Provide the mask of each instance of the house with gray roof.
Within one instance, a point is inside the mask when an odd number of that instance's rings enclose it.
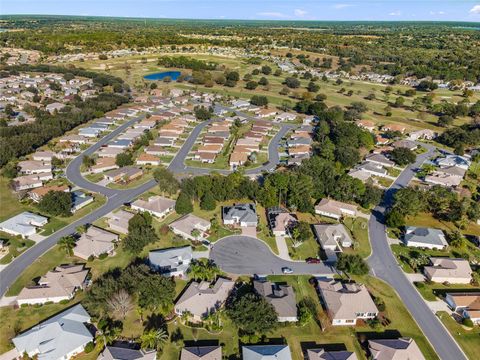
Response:
[[[186,239],[190,240],[197,241],[205,237],[207,233],[211,226],[210,222],[192,214],[187,214],[181,218],[171,223],[169,226],[172,232]],[[195,237],[191,234],[195,231],[198,231],[199,235]]]
[[[157,356],[157,352],[154,350],[145,351],[145,350],[139,348],[138,344],[133,344],[126,342],[117,342],[112,345],[106,346],[96,359],[99,360],[155,360]]]
[[[434,249],[440,250],[446,248],[448,244],[445,238],[443,231],[438,229],[418,227],[411,226],[407,226],[403,237],[403,241],[406,246],[412,247]]]
[[[324,348],[319,348],[315,349],[307,349],[307,360],[358,360],[358,358],[354,352],[347,351],[341,350],[332,351],[328,351]]]
[[[154,270],[157,271],[166,276],[173,276],[184,277],[193,258],[193,253],[190,246],[186,246],[182,247],[154,250],[149,252],[148,259],[150,267]]]
[[[349,233],[343,224],[318,224],[313,226],[316,237],[321,247],[325,252],[327,256],[327,260],[333,262],[337,261],[337,253],[343,252],[342,248],[352,247],[353,242]]]
[[[37,355],[39,360],[62,360],[69,359],[78,354],[84,351],[85,346],[94,339],[86,325],[90,322],[90,316],[80,303],[38,324],[12,339],[15,347],[19,354],[26,353],[31,358]]]
[[[79,210],[85,206],[86,206],[94,201],[94,198],[80,190],[76,190],[76,191],[71,192],[72,198],[72,204],[71,211],[74,213]]]
[[[441,158],[437,158],[435,162],[438,166],[443,167],[448,167],[453,166],[461,168],[467,171],[471,164],[470,160],[463,156],[452,154],[450,154],[446,156]]]
[[[365,161],[368,162],[375,164],[375,165],[387,167],[391,167],[395,166],[395,164],[392,160],[388,159],[385,155],[373,153],[366,156]]]
[[[6,220],[0,224],[0,230],[14,236],[20,236],[24,239],[36,234],[37,229],[47,224],[49,218],[29,212],[23,212]]]
[[[388,339],[368,340],[368,347],[372,360],[394,360],[398,359],[415,360],[425,360],[425,358],[414,340],[410,338],[400,338],[396,339]]]
[[[255,204],[251,203],[247,203],[245,204],[238,204],[231,206],[226,206],[222,207],[222,217],[224,225],[238,225],[242,227],[256,227],[258,223]]]
[[[196,346],[184,347],[181,353],[180,360],[222,360],[222,347],[217,345],[218,346]]]
[[[274,307],[277,314],[279,322],[294,322],[298,321],[297,310],[297,305],[294,291],[292,287],[286,284],[277,283],[261,280],[255,280],[253,284],[255,291]]]
[[[242,359],[245,360],[292,360],[290,349],[288,345],[248,345],[246,346],[242,346]]]

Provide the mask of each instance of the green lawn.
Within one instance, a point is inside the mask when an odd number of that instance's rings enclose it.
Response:
[[[16,257],[24,251],[35,244],[35,242],[27,239],[23,239],[19,236],[13,236],[6,233],[0,232],[0,239],[8,241],[8,253],[0,259],[0,264],[8,264],[12,259],[12,257]]]
[[[84,176],[84,178],[93,183],[96,183],[102,180],[104,177],[103,173],[97,173],[95,174],[88,174]]]
[[[25,206],[19,202],[17,198],[8,185],[10,180],[0,175],[0,202],[1,206],[0,215],[0,222],[23,211],[28,210]]]
[[[371,247],[369,239],[368,228],[368,220],[364,218],[360,217],[354,218],[347,217],[343,219],[343,223],[350,232],[354,241],[354,249],[346,249],[346,252],[353,252],[359,255],[363,258],[368,257],[371,253]]]
[[[286,240],[290,257],[295,260],[304,260],[307,258],[320,256],[320,247],[312,233],[312,236],[306,240],[297,247],[293,247],[293,241],[289,238],[284,239]]]
[[[437,256],[441,257],[450,256],[449,250],[434,250],[411,248],[407,247],[402,244],[395,244],[391,246],[392,251],[399,262],[403,270],[408,273],[415,273],[414,269],[410,265],[409,260],[414,256],[418,254],[429,256],[437,257]]]
[[[480,288],[467,284],[451,284],[445,285],[441,283],[432,283],[422,282],[420,283],[416,282],[415,285],[420,294],[428,301],[435,301],[440,299],[438,298],[443,298],[447,292],[472,291],[478,291]]]
[[[465,353],[469,359],[476,359],[480,351],[480,326],[475,326],[472,330],[468,330],[454,320],[448,313],[440,311],[436,314],[447,328],[450,333],[455,339]]]

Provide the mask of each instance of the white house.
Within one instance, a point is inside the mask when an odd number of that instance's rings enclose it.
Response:
[[[36,234],[37,228],[44,226],[48,223],[48,218],[40,215],[34,214],[30,212],[24,212],[8,219],[0,224],[0,230],[12,235],[16,236],[20,236],[24,239]]]
[[[412,247],[434,249],[440,250],[445,248],[448,246],[448,242],[446,241],[445,236],[442,230],[430,228],[425,228],[409,226],[406,229],[403,239],[406,246]]]
[[[159,218],[163,218],[164,217],[174,210],[176,201],[159,196],[151,196],[147,201],[140,199],[136,200],[131,204],[131,208],[138,211],[143,212],[147,212]]]

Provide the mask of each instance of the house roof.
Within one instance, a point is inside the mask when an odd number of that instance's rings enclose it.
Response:
[[[76,289],[81,287],[85,280],[89,271],[88,269],[85,269],[83,264],[81,265],[66,265],[58,266],[52,271],[47,272],[44,276],[42,276],[38,282],[39,286],[24,287],[16,299],[21,300],[70,296],[73,294]]]
[[[297,310],[295,294],[292,287],[284,284],[273,283],[269,281],[259,281],[255,280],[253,284],[255,290],[258,294],[266,299],[275,309],[279,317],[297,317]]]
[[[404,238],[406,242],[413,242],[427,244],[442,246],[447,246],[448,244],[446,240],[445,241],[445,236],[442,230],[430,228],[407,226],[406,231]]]
[[[125,177],[123,176],[130,177],[142,172],[142,170],[138,168],[134,167],[130,167],[129,166],[125,167],[122,167],[118,169],[110,170],[104,174],[110,177],[116,177],[118,176]]]
[[[103,253],[110,252],[113,248],[113,243],[119,239],[118,235],[94,226],[90,226],[86,232],[81,235],[80,239],[76,242],[76,246],[74,249],[74,253],[83,257],[87,258],[92,255],[97,256]]]
[[[383,154],[368,154],[370,155],[366,156],[365,160],[369,162],[373,162],[380,163],[387,166],[394,166],[394,162],[385,157]]]
[[[124,229],[128,230],[128,225],[129,221],[135,214],[132,213],[124,210],[120,210],[114,213],[110,213],[108,216],[109,218],[107,221],[109,225],[115,225]]]
[[[90,317],[81,304],[78,304],[42,322],[23,333],[12,339],[15,346],[19,353],[27,352],[32,353],[39,351],[38,358],[42,360],[57,360],[62,358],[74,350],[87,343],[93,340],[93,337],[87,328],[84,323],[90,323]]]
[[[183,348],[181,353],[180,360],[222,360],[222,346],[192,346]]]
[[[352,243],[352,239],[343,224],[318,224],[314,226],[314,230],[320,243],[322,247],[329,246],[337,246],[338,244],[346,241]]]
[[[251,345],[249,346],[243,346],[242,349],[243,356],[243,360],[292,360],[291,356],[290,349],[288,345]]]
[[[130,343],[120,343],[106,347],[98,357],[97,360],[155,360],[157,355],[155,351],[145,351],[141,349],[137,349],[132,347]]]
[[[186,309],[194,315],[201,317],[204,315],[209,313],[211,309],[220,307],[226,300],[231,290],[232,290],[236,282],[223,278],[218,278],[214,285],[206,281],[199,282],[192,282],[177,301],[174,307],[179,308]]]
[[[192,214],[188,214],[173,222],[169,225],[170,227],[178,230],[184,233],[189,234],[195,229],[202,229],[210,227],[210,222]]]
[[[323,348],[316,349],[307,349],[307,359],[310,360],[359,360],[354,352],[344,351],[327,351]]]
[[[49,192],[52,191],[68,191],[69,187],[66,185],[54,185],[50,186],[43,186],[39,188],[34,189],[30,191],[30,194],[34,194],[39,198],[41,198]]]
[[[432,266],[424,266],[424,273],[431,278],[437,277],[446,278],[451,278],[453,281],[457,278],[465,279],[463,278],[471,278],[472,270],[468,261],[464,259],[456,259],[436,257],[431,257],[430,259]]]
[[[140,199],[138,199],[132,203],[132,206],[135,206],[141,209],[148,210],[154,212],[162,213],[176,205],[175,204],[175,200],[170,199],[160,196],[151,196],[147,201]]]
[[[238,204],[231,206],[226,206],[222,208],[223,218],[225,220],[236,220],[239,222],[257,222],[257,217],[255,204],[251,203],[247,203],[245,204]]]
[[[151,265],[164,268],[176,269],[179,271],[186,271],[189,263],[193,259],[192,250],[190,246],[185,246],[183,247],[154,250],[149,252],[149,261]]]
[[[46,217],[28,212],[24,212],[8,219],[0,224],[0,228],[12,231],[18,233],[22,234],[27,235],[32,232],[35,232],[36,227],[40,224],[45,224],[48,220]]]
[[[343,283],[339,281],[331,280],[322,280],[318,282],[318,286],[324,300],[327,308],[333,319],[356,319],[358,312],[367,313],[378,313],[378,310],[367,289],[363,284],[351,283]]]
[[[343,209],[355,212],[357,211],[357,206],[337,201],[332,199],[324,198],[315,206],[315,210],[317,210],[336,214],[338,215],[342,215],[342,213],[341,209]]]
[[[374,360],[408,360],[412,359],[419,360],[426,360],[414,340],[410,338],[399,338],[397,339],[390,339],[368,340],[370,351]]]

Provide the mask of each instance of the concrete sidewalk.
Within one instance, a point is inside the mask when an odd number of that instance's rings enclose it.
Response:
[[[285,237],[279,236],[275,236],[275,238],[277,246],[279,253],[279,257],[285,260],[291,261],[291,257],[290,259],[288,248]]]

